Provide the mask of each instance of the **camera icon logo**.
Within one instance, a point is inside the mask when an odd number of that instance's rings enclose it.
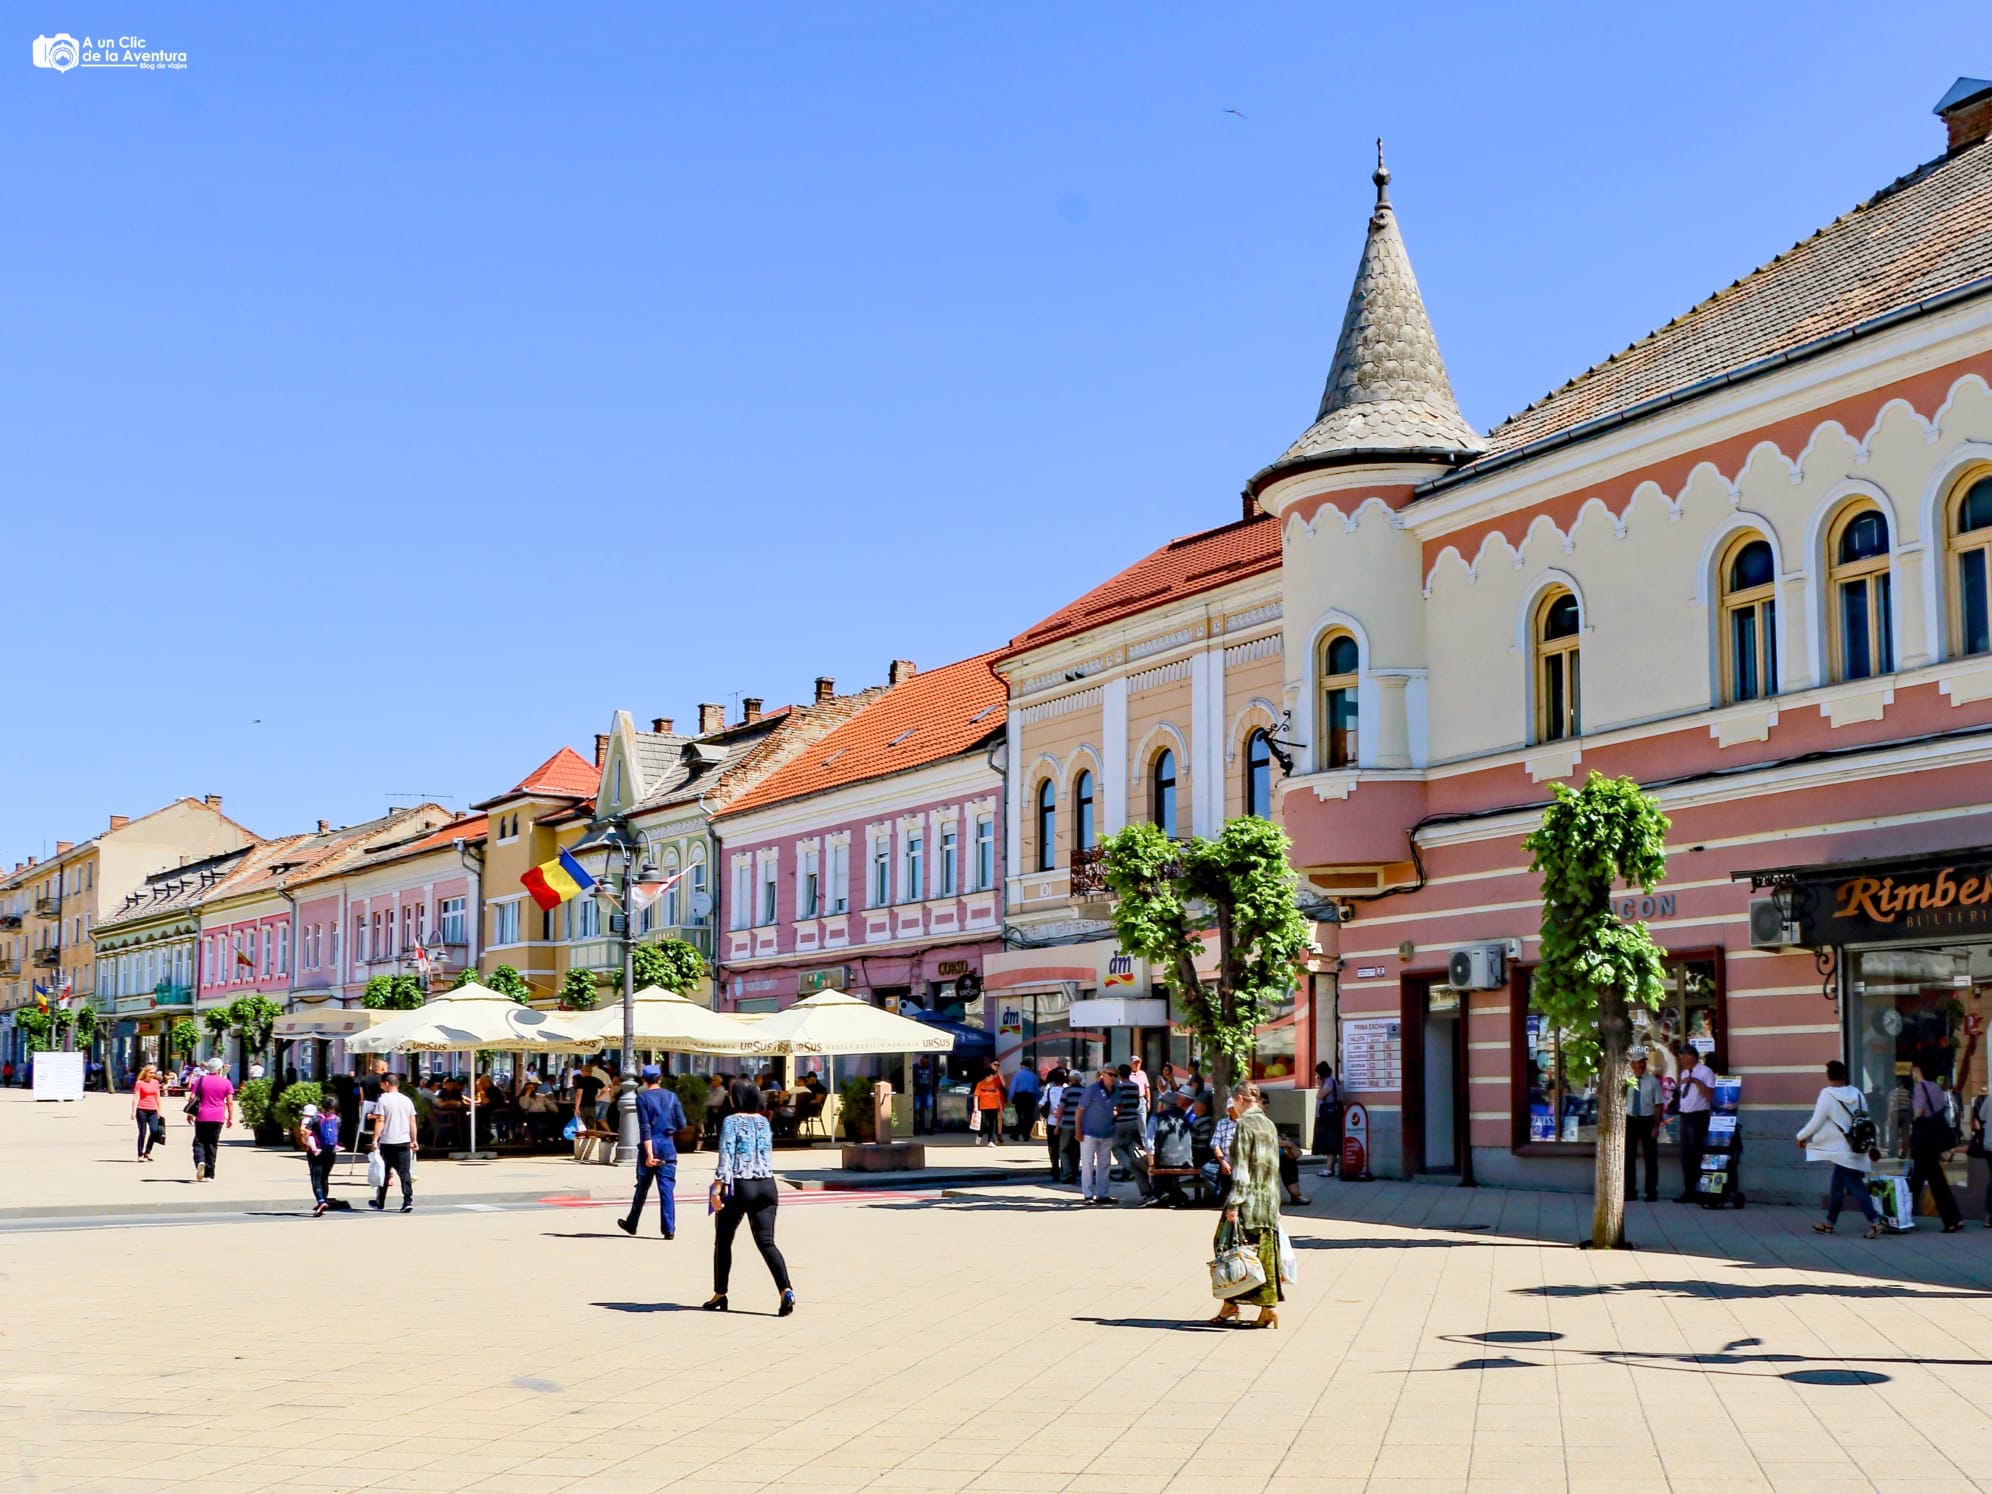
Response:
[[[79,44],[74,37],[66,33],[59,33],[54,36],[37,36],[33,45],[33,62],[36,67],[65,72],[78,66]]]

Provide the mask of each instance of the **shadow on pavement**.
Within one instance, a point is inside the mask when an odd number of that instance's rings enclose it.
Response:
[[[1223,1333],[1235,1331],[1228,1327],[1197,1319],[1127,1318],[1108,1318],[1080,1316],[1072,1318],[1073,1322],[1121,1328],[1135,1328],[1149,1330],[1209,1333]]]
[[[1841,1299],[1880,1299],[1913,1298],[1973,1300],[1992,1297],[1992,1292],[1973,1289],[1944,1289],[1905,1283],[1854,1284],[1803,1282],[1755,1284],[1702,1280],[1665,1281],[1648,1279],[1613,1283],[1571,1284],[1549,1284],[1514,1289],[1515,1294],[1552,1298],[1575,1298],[1648,1293],[1714,1300],[1770,1300],[1794,1297],[1817,1296]]]

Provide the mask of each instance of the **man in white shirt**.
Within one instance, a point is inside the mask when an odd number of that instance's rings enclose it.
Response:
[[[399,1077],[390,1073],[381,1077],[381,1095],[376,1110],[377,1126],[374,1133],[372,1149],[380,1153],[389,1171],[399,1176],[402,1199],[401,1213],[413,1212],[412,1163],[417,1150],[415,1105],[399,1090]],[[370,1207],[377,1211],[384,1210],[388,1184],[384,1178]]]
[[[1714,1074],[1696,1047],[1683,1043],[1676,1050],[1680,1076],[1676,1096],[1676,1110],[1680,1123],[1680,1145],[1684,1191],[1677,1202],[1692,1203],[1697,1201],[1697,1187],[1712,1109]]]

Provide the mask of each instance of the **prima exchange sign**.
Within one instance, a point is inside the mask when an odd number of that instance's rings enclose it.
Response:
[[[1992,935],[1992,854],[1975,852],[1947,860],[1852,868],[1834,877],[1808,881],[1802,889],[1801,916],[1809,945],[1834,945],[1898,941],[1926,936]]]

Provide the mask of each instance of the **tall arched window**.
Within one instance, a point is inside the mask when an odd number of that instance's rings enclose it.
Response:
[[[1775,566],[1770,544],[1762,537],[1746,536],[1730,547],[1721,570],[1725,698],[1733,702],[1757,700],[1776,694],[1778,673],[1776,637]]]
[[[1358,707],[1358,651],[1356,640],[1348,633],[1334,633],[1322,641],[1319,661],[1320,699],[1317,743],[1317,768],[1322,771],[1357,765]]]
[[[1992,653],[1992,474],[1986,474],[1963,486],[1952,500],[1949,531],[1952,603],[1951,608],[1952,647],[1958,656]]]
[[[1838,521],[1829,540],[1829,609],[1834,639],[1833,656],[1838,680],[1860,680],[1893,673],[1892,592],[1887,521],[1878,508],[1865,504],[1849,509]]]
[[[1247,815],[1267,818],[1270,811],[1271,755],[1266,732],[1262,728],[1253,731],[1248,739],[1244,780],[1244,808]]]
[[[1055,788],[1051,779],[1047,778],[1041,782],[1036,801],[1036,869],[1040,871],[1054,870],[1056,863],[1056,817]]]
[[[1174,837],[1177,832],[1177,794],[1176,761],[1172,750],[1165,749],[1154,759],[1152,778],[1152,820],[1167,836]]]
[[[1580,617],[1577,601],[1569,591],[1560,589],[1550,592],[1538,606],[1535,625],[1537,740],[1547,742],[1576,737],[1581,734]]]
[[[1074,810],[1075,850],[1091,849],[1096,842],[1094,785],[1093,774],[1083,769],[1074,781]]]

